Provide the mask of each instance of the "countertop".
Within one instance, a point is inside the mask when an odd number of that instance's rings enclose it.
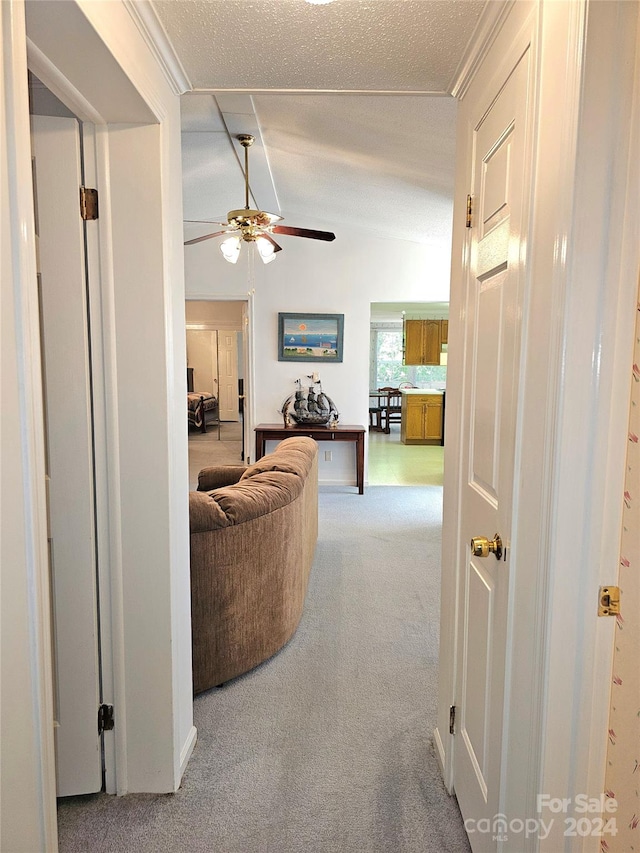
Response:
[[[400,389],[402,394],[411,395],[429,395],[440,396],[444,395],[445,391],[437,389],[411,388],[409,389]]]

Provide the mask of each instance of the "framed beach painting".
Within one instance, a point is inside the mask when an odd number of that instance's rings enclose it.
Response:
[[[344,314],[278,313],[278,360],[289,362],[343,362],[343,336]]]

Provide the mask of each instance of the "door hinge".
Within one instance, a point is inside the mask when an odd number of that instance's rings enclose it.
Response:
[[[466,227],[471,229],[472,225],[472,213],[473,211],[472,198],[471,194],[467,195],[466,220]]]
[[[80,187],[80,210],[82,219],[86,221],[98,219],[98,192],[96,189],[84,187]]]
[[[620,589],[616,586],[604,586],[599,588],[599,595],[598,616],[610,616],[620,614]]]
[[[98,714],[98,734],[101,734],[105,731],[110,731],[114,729],[114,712],[113,705],[105,704],[99,705]]]
[[[451,705],[449,713],[449,730],[450,734],[454,735],[455,733],[456,709],[456,705]]]

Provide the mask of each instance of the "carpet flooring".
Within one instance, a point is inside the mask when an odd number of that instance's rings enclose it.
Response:
[[[196,490],[198,473],[203,468],[214,465],[240,465],[244,464],[241,457],[242,447],[241,422],[221,422],[220,427],[220,433],[218,438],[217,427],[209,426],[207,432],[203,434],[192,429],[189,433],[188,443],[189,463],[189,490]]]
[[[61,801],[59,808],[60,850],[120,853],[156,851],[227,853],[456,853],[470,850],[456,802],[444,790],[432,745],[437,691],[441,487],[369,487],[363,497],[335,486],[320,489],[320,535],[304,614],[296,635],[279,654],[248,674],[196,698],[193,709],[199,739],[179,791],[172,795],[133,795],[119,799],[101,794]]]

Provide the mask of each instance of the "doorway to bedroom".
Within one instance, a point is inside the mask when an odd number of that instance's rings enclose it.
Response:
[[[245,463],[245,414],[248,398],[247,343],[246,334],[247,302],[240,300],[187,300],[185,306],[186,332],[187,396],[189,471],[189,489],[197,489],[197,475],[202,468],[214,465],[236,465]]]

